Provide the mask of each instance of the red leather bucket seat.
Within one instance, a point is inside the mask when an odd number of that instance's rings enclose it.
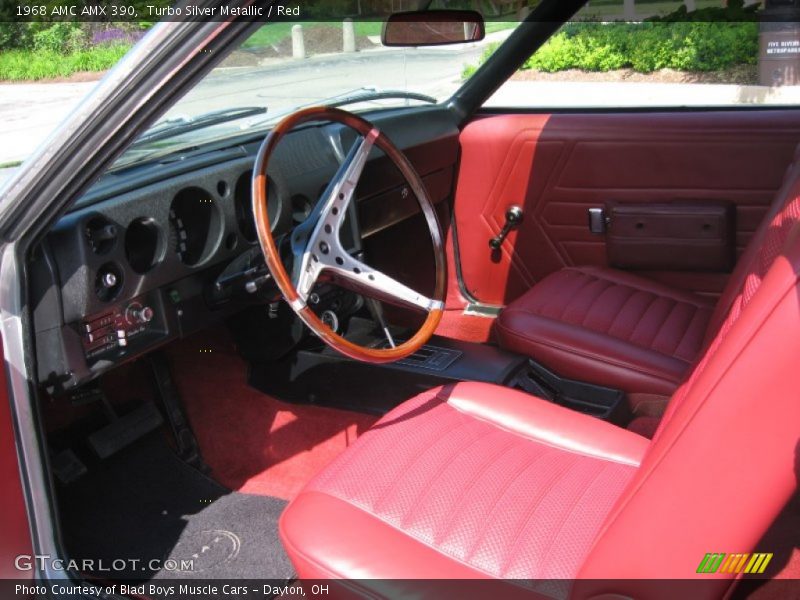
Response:
[[[791,168],[767,215],[740,259],[716,305],[704,297],[676,289],[618,270],[596,267],[565,268],[548,276],[506,307],[496,321],[495,330],[500,345],[510,350],[530,356],[563,376],[625,390],[630,393],[649,393],[670,396],[685,378],[716,334],[750,273],[764,266],[773,250],[766,245],[766,237],[775,220],[782,218],[798,194],[800,177],[800,163],[796,162]]]
[[[757,542],[796,489],[800,460],[800,381],[800,228],[792,226],[800,213],[800,204],[796,199],[771,221],[756,255],[715,336],[687,381],[676,391],[652,442],[631,432],[516,391],[487,384],[464,383],[423,393],[388,414],[309,484],[287,508],[279,525],[284,544],[300,578],[348,578],[355,592],[375,585],[369,578],[513,578],[514,588],[545,597],[595,597],[601,593],[643,597],[634,578],[705,578],[711,581],[691,597],[722,597],[733,584],[735,574],[697,575],[697,567],[707,552],[747,553],[756,550]],[[645,597],[675,597],[674,590],[663,586]],[[571,588],[570,579],[588,580]]]

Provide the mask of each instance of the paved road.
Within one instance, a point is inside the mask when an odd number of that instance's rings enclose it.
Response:
[[[0,137],[0,165],[21,160],[30,154],[46,137],[74,108],[77,104],[97,83],[91,82],[83,83],[38,84],[0,84],[0,121],[3,125]]]
[[[233,105],[250,105],[267,106],[271,113],[320,100],[367,85],[385,89],[405,89],[445,99],[459,86],[464,65],[475,61],[483,50],[479,45],[467,47],[452,47],[444,49],[375,50],[346,55],[342,54],[314,57],[309,60],[252,67],[220,69],[200,83],[169,115],[185,113],[193,114]]]

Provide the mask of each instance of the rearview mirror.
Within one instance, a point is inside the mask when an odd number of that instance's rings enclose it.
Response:
[[[484,19],[480,13],[473,11],[449,10],[431,10],[396,13],[389,16],[383,27],[382,34],[382,43],[386,46],[431,46],[472,42],[482,40],[485,35]]]

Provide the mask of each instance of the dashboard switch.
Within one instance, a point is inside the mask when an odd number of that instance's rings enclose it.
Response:
[[[127,308],[126,315],[128,322],[132,323],[145,324],[151,321],[154,316],[154,310],[150,307],[137,304],[132,304]]]

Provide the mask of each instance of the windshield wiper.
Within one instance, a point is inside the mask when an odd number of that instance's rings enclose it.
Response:
[[[146,144],[165,139],[203,128],[247,117],[267,113],[267,107],[252,106],[250,107],[240,107],[229,109],[223,109],[207,112],[195,117],[180,117],[163,121],[147,131],[133,143],[130,145],[129,149],[139,147]]]
[[[356,103],[375,100],[397,98],[415,100],[434,104],[438,103],[437,99],[431,96],[419,93],[400,90],[383,90],[376,88],[365,87],[339,96],[335,96],[319,102],[318,104],[330,107],[338,107]]]
[[[211,111],[195,117],[181,117],[162,121],[147,131],[143,135],[130,145],[126,153],[156,141],[165,139],[210,126],[268,112],[266,107],[251,106]],[[338,107],[356,103],[382,99],[401,98],[435,104],[439,101],[435,98],[424,94],[390,89],[384,90],[374,87],[362,87],[331,97],[275,113],[269,117],[252,121],[243,126],[243,131],[257,128],[277,120],[300,109],[315,106]],[[175,152],[174,150],[157,149],[127,162],[118,162],[114,168],[124,167]]]
[[[341,94],[293,107],[289,109],[277,112],[266,118],[249,123],[246,128],[250,129],[257,128],[268,123],[272,123],[285,116],[302,109],[319,106],[336,107],[375,100],[397,98],[414,100],[434,104],[439,103],[436,98],[424,94],[399,90],[382,90],[376,87],[361,87]]]

